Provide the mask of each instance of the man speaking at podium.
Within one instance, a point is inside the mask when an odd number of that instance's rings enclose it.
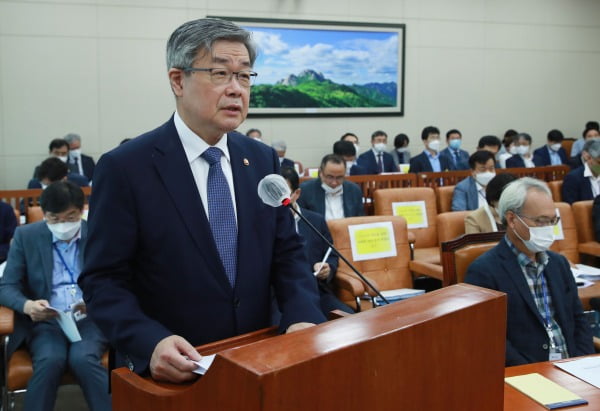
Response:
[[[320,311],[318,292],[289,211],[283,207],[273,208],[262,203],[257,194],[257,183],[266,175],[279,172],[279,160],[274,150],[234,131],[247,116],[251,83],[256,75],[251,69],[257,55],[249,33],[232,23],[217,19],[200,19],[183,24],[171,36],[167,45],[168,78],[176,103],[176,112],[165,124],[118,147],[101,158],[94,173],[94,192],[91,198],[88,242],[83,273],[79,280],[91,316],[117,351],[117,366],[125,365],[137,373],[149,373],[157,380],[180,382],[192,379],[195,366],[189,359],[199,360],[195,346],[269,326],[270,290],[272,285],[282,313],[281,331],[294,331],[325,320]]]

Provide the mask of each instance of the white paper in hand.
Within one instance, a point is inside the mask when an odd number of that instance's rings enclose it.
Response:
[[[199,367],[193,372],[203,376],[208,370],[212,363],[215,357],[215,353],[214,355],[203,356],[200,361],[192,361]]]
[[[58,313],[60,315],[56,319],[62,330],[71,343],[81,341],[81,337],[75,322],[70,312],[65,313],[53,307],[47,307],[50,309]]]

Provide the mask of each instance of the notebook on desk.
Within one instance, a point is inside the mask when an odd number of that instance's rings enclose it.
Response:
[[[505,382],[542,405],[548,409],[558,409],[578,405],[589,404],[586,400],[547,378],[537,373],[532,373],[523,375],[505,378]]]

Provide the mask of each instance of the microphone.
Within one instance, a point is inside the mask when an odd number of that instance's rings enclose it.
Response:
[[[276,174],[269,174],[259,181],[257,192],[260,198],[264,203],[272,207],[286,206],[290,206],[291,202],[290,197],[291,191],[286,181],[283,176]],[[387,304],[390,303],[375,286],[362,274],[358,270],[353,264],[348,261],[322,233],[299,212],[294,207],[290,207],[292,211],[302,219],[310,228],[316,234],[353,270],[361,280],[365,283]]]

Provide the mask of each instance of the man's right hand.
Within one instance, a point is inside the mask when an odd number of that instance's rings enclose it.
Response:
[[[152,376],[155,380],[168,382],[179,383],[194,379],[198,375],[192,372],[197,369],[197,365],[189,360],[199,361],[201,357],[192,345],[181,336],[172,335],[161,340],[156,346],[152,354],[150,362],[150,371]]]
[[[39,299],[41,300],[27,300],[24,305],[23,310],[25,314],[29,316],[35,322],[48,320],[57,316],[58,316],[58,313],[48,308],[49,304],[47,300]]]

